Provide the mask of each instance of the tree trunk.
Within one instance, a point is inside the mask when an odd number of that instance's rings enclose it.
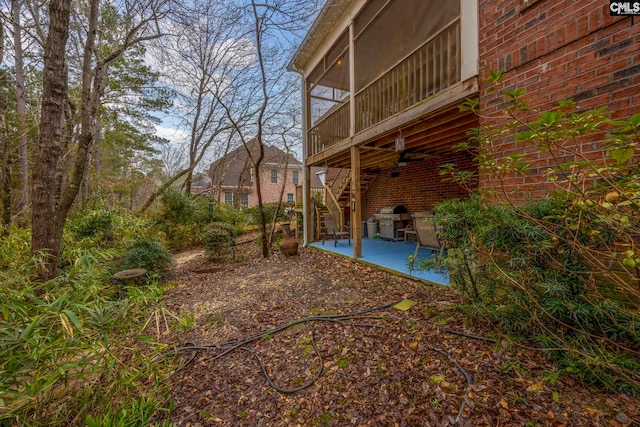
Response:
[[[268,239],[267,230],[266,217],[262,197],[260,171],[260,166],[264,157],[264,146],[261,140],[258,140],[259,152],[258,157],[254,164],[254,168],[256,176],[256,184],[261,231],[262,251],[263,258],[267,258],[269,255],[270,240]]]
[[[43,87],[39,143],[32,179],[32,254],[43,254],[43,264],[39,274],[41,280],[48,280],[55,275],[61,247],[63,220],[59,219],[57,207],[61,188],[57,179],[59,162],[62,154],[62,138],[64,119],[64,106],[67,90],[66,45],[69,34],[70,6],[72,0],[51,0],[49,4],[49,29],[44,49]]]
[[[97,120],[97,113],[101,97],[104,91],[107,79],[107,67],[99,62],[92,70],[92,58],[94,54],[96,33],[97,34],[100,0],[91,0],[89,15],[89,25],[83,54],[82,77],[81,129],[76,156],[69,185],[65,186],[58,208],[60,217],[65,220],[79,192],[84,179],[88,163],[90,150],[94,140],[95,121]]]
[[[16,124],[18,136],[17,150],[18,154],[17,164],[18,190],[16,200],[16,212],[21,218],[24,214],[24,210],[29,202],[29,181],[27,139],[26,109],[25,80],[23,66],[23,53],[21,40],[22,32],[20,17],[22,4],[22,0],[13,0],[12,5],[13,28],[15,71],[16,107]]]
[[[10,206],[10,200],[6,196],[6,190],[4,184],[9,173],[8,162],[6,157],[9,149],[9,139],[6,131],[7,127],[5,121],[5,114],[7,107],[6,99],[0,98],[0,236],[8,235],[10,229],[9,224],[11,219]],[[4,57],[4,18],[0,17],[0,63],[3,63]],[[6,71],[0,69],[0,85],[4,87],[6,78]]]
[[[263,126],[263,121],[266,109],[269,102],[269,97],[267,89],[267,79],[262,49],[263,21],[258,13],[256,3],[252,0],[252,8],[254,16],[254,28],[256,39],[256,46],[261,79],[262,101],[259,111],[257,122],[257,132],[256,137],[259,147],[259,156],[255,163],[256,179],[257,193],[261,225],[263,258],[267,258],[269,255],[270,239],[268,240],[266,228],[266,220],[262,198],[259,172],[260,166],[264,157]]]

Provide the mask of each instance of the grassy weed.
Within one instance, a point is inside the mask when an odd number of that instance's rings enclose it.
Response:
[[[168,405],[164,383],[169,367],[152,361],[148,353],[155,345],[152,341],[142,342],[137,336],[142,324],[158,306],[162,290],[156,282],[133,289],[123,298],[115,298],[111,276],[118,251],[108,249],[67,247],[64,255],[63,270],[55,279],[41,284],[34,279],[40,259],[29,256],[29,233],[17,231],[0,242],[0,280],[3,284],[0,291],[0,425],[58,426],[93,425],[109,426],[147,425],[150,418]],[[148,351],[140,351],[144,343]]]

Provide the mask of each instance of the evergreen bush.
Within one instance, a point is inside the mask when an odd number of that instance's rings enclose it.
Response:
[[[121,263],[123,269],[145,268],[150,274],[160,274],[167,270],[173,261],[173,256],[164,246],[160,241],[147,239],[140,239],[132,243],[127,249]]]
[[[107,243],[113,238],[115,230],[115,219],[118,215],[118,211],[102,206],[94,208],[89,208],[78,211],[69,219],[65,225],[66,229],[72,233],[76,239],[91,238],[97,243]]]
[[[226,223],[238,228],[246,226],[246,214],[227,204],[221,204],[205,197],[198,197],[192,198],[185,194],[172,189],[164,193],[161,199],[162,208],[156,216],[156,224],[166,237],[167,245],[174,252],[198,245],[202,242],[201,236],[203,228],[212,223]]]
[[[470,141],[458,146],[475,154],[482,174],[502,182],[514,175],[525,177],[533,170],[525,154],[504,156],[501,145],[516,142],[524,152],[538,152],[550,160],[547,172],[550,189],[547,199],[525,204],[526,195],[511,193],[500,184],[465,201],[447,201],[436,206],[435,222],[442,228],[443,237],[454,246],[445,259],[411,261],[416,268],[433,268],[443,264],[449,269],[453,285],[459,288],[475,308],[479,308],[504,331],[537,341],[564,369],[586,380],[628,393],[640,393],[640,114],[633,115],[627,120],[610,120],[604,108],[579,111],[572,101],[561,102],[551,111],[534,115],[528,107],[522,90],[501,88],[504,74],[492,71],[490,80],[504,99],[504,109],[494,125],[475,130]],[[467,171],[458,172],[454,165],[446,165],[442,171],[448,181],[469,187],[478,178]],[[603,154],[599,159],[581,148],[586,141]],[[465,107],[477,111],[478,101],[470,100]],[[509,121],[498,125],[505,116]]]
[[[218,260],[224,258],[235,243],[235,237],[237,233],[237,228],[229,224],[221,222],[215,222],[207,225],[202,235],[201,240],[206,249],[208,254],[214,259]]]

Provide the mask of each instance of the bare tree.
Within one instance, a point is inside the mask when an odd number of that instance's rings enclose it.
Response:
[[[17,162],[19,186],[16,210],[19,215],[28,204],[29,194],[29,181],[27,138],[26,102],[22,36],[21,22],[20,17],[22,4],[22,0],[13,0],[12,5],[13,33],[14,49],[14,65],[16,96],[16,125],[18,137],[18,157]]]
[[[258,143],[258,151],[247,150],[253,168],[257,193],[263,257],[268,257],[272,233],[267,230],[267,223],[276,224],[265,216],[261,187],[260,169],[264,158],[264,147],[267,142],[276,142],[279,134],[278,129],[292,129],[281,112],[287,110],[286,106],[298,102],[296,85],[291,84],[285,71],[293,46],[291,42],[309,23],[316,11],[317,2],[297,0],[286,2],[268,0],[259,2],[252,0],[246,10],[246,24],[249,28],[254,48],[253,61],[233,81],[234,92],[222,94],[219,100],[242,143],[248,149],[248,142],[255,139]]]
[[[0,235],[6,235],[9,231],[9,226],[11,219],[10,183],[11,179],[10,172],[9,159],[10,149],[9,134],[6,121],[7,101],[4,97],[0,97],[0,208]],[[0,15],[0,64],[4,62],[5,43],[4,45],[5,35],[4,31],[5,23],[5,17]],[[8,86],[8,72],[4,69],[0,67],[0,90]]]
[[[164,72],[171,78],[175,89],[179,94],[180,108],[183,113],[181,122],[183,127],[189,133],[188,148],[188,170],[184,185],[185,191],[189,194],[193,172],[206,153],[216,156],[223,155],[231,149],[229,134],[232,129],[218,101],[221,94],[229,90],[229,83],[237,69],[244,66],[243,60],[248,42],[239,25],[243,17],[239,8],[233,7],[221,0],[197,0],[185,6],[185,13],[176,17],[169,30],[174,36],[163,39],[162,47]]]
[[[73,112],[68,92],[66,51],[69,32],[71,0],[53,0],[49,5],[49,26],[44,51],[44,73],[39,145],[35,161],[32,182],[32,253],[46,255],[40,275],[41,279],[49,279],[55,275],[61,247],[63,227],[69,212],[77,196],[86,171],[90,150],[94,142],[99,107],[108,82],[109,66],[129,49],[138,44],[161,36],[156,23],[164,15],[168,3],[163,0],[144,0],[123,3],[118,11],[126,16],[119,37],[100,49],[95,49],[99,22],[100,0],[89,0],[86,36],[82,48],[81,77],[82,81],[79,114],[79,133],[68,180],[63,179],[62,161],[63,147],[72,139],[75,130]]]
[[[167,180],[176,175],[184,166],[186,162],[185,153],[184,149],[178,144],[166,142],[160,146],[160,159],[163,165],[162,176],[163,180]]]

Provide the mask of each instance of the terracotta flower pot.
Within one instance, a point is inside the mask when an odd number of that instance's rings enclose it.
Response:
[[[290,223],[283,223],[282,228],[284,235],[284,237],[279,246],[282,253],[286,255],[286,256],[290,256],[297,255],[298,251],[298,247],[299,243],[295,238],[291,236]]]

